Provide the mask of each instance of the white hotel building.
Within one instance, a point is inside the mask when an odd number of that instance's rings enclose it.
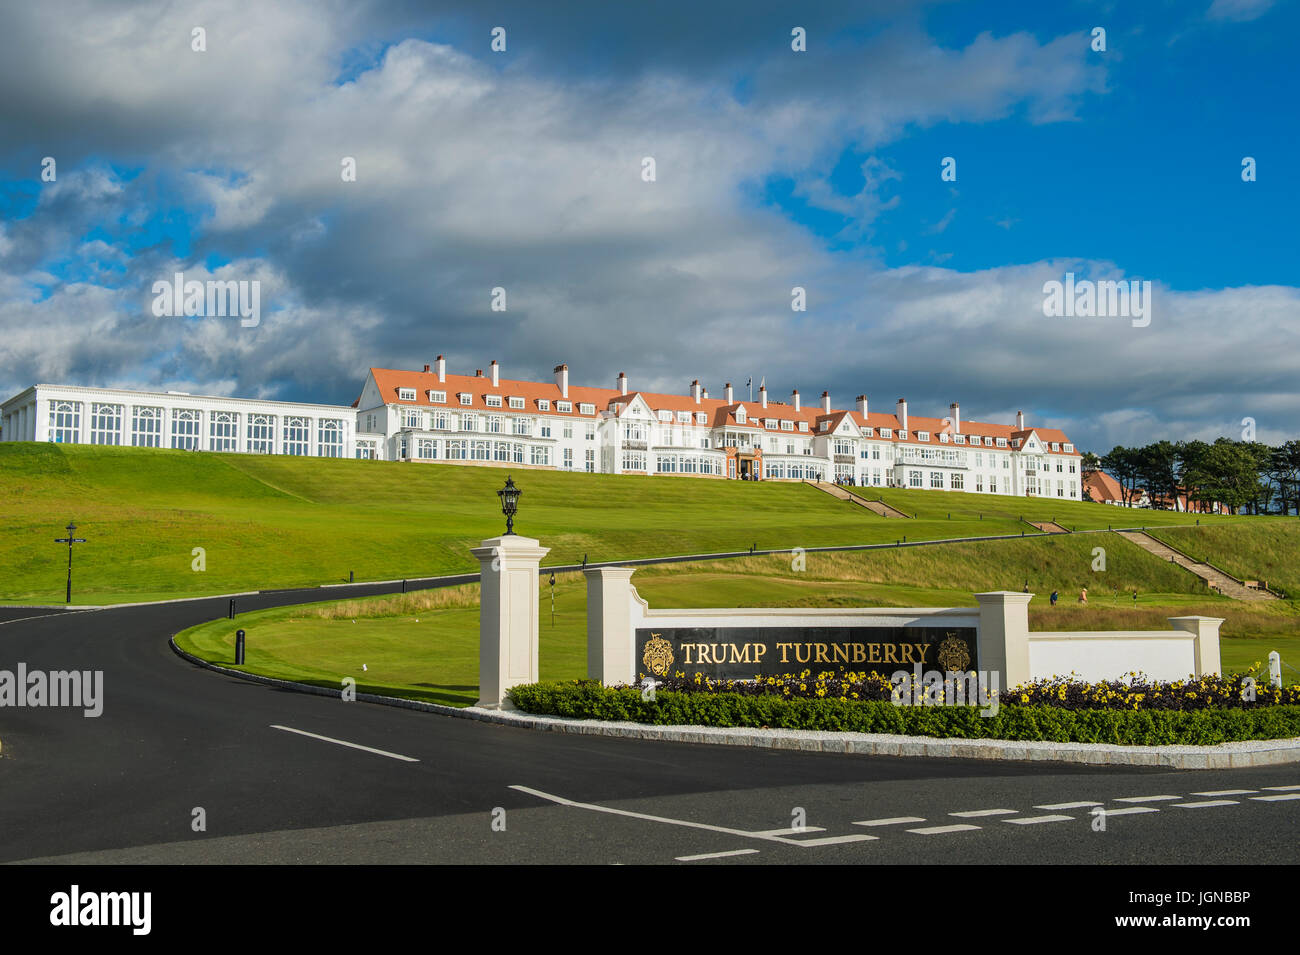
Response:
[[[762,386],[753,401],[737,401],[730,384],[715,399],[695,380],[686,396],[634,391],[621,373],[614,388],[570,386],[568,365],[556,366],[551,383],[502,379],[498,362],[472,376],[448,374],[442,356],[419,372],[371,368],[357,402],[341,406],[36,384],[0,405],[0,440],[135,446],[238,453],[283,454],[613,473],[664,474],[752,480],[820,480],[849,484],[1081,499],[1080,455],[1062,431],[1027,427],[1020,413],[1014,426],[962,421],[956,402],[945,418],[913,416],[902,398],[891,412],[869,411],[867,397],[859,395],[852,410],[835,410],[826,391],[815,405],[805,407],[797,390],[784,402],[772,401]]]

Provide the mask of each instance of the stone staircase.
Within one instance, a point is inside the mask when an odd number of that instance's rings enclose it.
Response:
[[[1146,533],[1139,531],[1118,531],[1119,535],[1164,561],[1175,563],[1202,579],[1206,584],[1223,595],[1234,599],[1250,601],[1276,600],[1277,596],[1269,591],[1246,586],[1239,580],[1206,563],[1199,562]]]
[[[881,501],[868,500],[853,493],[846,488],[829,482],[806,480],[802,483],[808,484],[834,497],[860,506],[882,517],[911,519],[911,516]]]
[[[1053,521],[1024,521],[1042,532],[1053,534],[1061,534],[1070,533],[1070,531],[1062,525]]]

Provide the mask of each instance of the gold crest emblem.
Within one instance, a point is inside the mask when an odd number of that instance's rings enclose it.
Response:
[[[643,663],[654,676],[663,677],[669,674],[674,658],[671,644],[657,633],[651,633],[651,639],[645,644],[643,656]]]
[[[940,645],[937,656],[938,661],[945,671],[955,671],[962,672],[969,666],[970,660],[969,648],[965,641],[950,633]]]

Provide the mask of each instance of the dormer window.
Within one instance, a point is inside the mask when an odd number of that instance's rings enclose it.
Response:
[[[900,429],[897,433],[898,440],[908,440],[908,431]]]
[[[661,422],[670,423],[672,422],[672,415],[671,411],[665,410],[660,410],[658,413],[658,418]]]
[[[683,424],[690,424],[691,420],[691,412],[687,411],[679,411],[677,414],[678,423]]]
[[[568,401],[556,401],[556,411],[559,413],[572,413],[572,403]]]
[[[930,440],[930,433],[926,431],[917,432],[917,440],[927,442]]]
[[[1070,443],[1066,443],[1064,446],[1064,450],[1068,453],[1074,453],[1074,445]]]
[[[509,408],[517,410],[523,410],[525,407],[525,399],[521,397],[515,397],[513,396],[509,398]]]
[[[822,421],[820,424],[820,429],[823,433],[829,431],[830,425],[828,421]]]
[[[966,440],[964,435],[958,434],[953,435],[953,441],[957,444],[965,444]]]
[[[472,394],[468,393],[459,393],[458,396],[461,406],[470,406],[472,403]]]
[[[874,437],[874,427],[863,427],[862,432],[863,436],[870,438],[870,437]]]
[[[949,443],[950,438],[948,433],[939,433],[939,439],[941,443]]]
[[[695,419],[697,424],[707,424],[708,420],[708,416],[707,413],[701,412],[697,412],[695,415]]]
[[[780,420],[780,426],[781,430],[786,431],[794,431],[794,425],[792,421],[788,420]]]
[[[738,424],[747,424],[747,415],[745,410],[742,408],[738,409],[735,416]]]
[[[486,406],[493,408],[502,408],[502,398],[498,395],[486,395]]]
[[[1059,442],[1051,442],[1051,450],[1055,452],[1060,452],[1060,446]]]
[[[800,421],[798,424],[799,431],[804,432],[809,432],[808,423],[805,421]]]
[[[538,399],[537,401],[538,409],[541,411],[550,411],[550,403],[549,399]]]
[[[446,392],[430,390],[428,393],[430,402],[437,404],[446,404]]]
[[[1006,448],[1008,445],[1007,439],[1000,437],[996,439],[996,443],[997,447],[1002,448]]]
[[[588,403],[581,403],[579,407],[580,414],[591,416],[595,414],[595,408],[594,404]]]
[[[399,401],[416,401],[416,389],[412,388],[399,388]]]
[[[889,439],[893,437],[893,428],[880,428],[880,436],[883,438]]]
[[[990,436],[985,436],[983,440],[985,447],[993,447],[993,440]]]

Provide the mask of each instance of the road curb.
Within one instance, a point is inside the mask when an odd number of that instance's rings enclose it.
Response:
[[[582,735],[856,755],[1057,762],[1097,765],[1195,770],[1230,769],[1300,763],[1300,739],[1240,741],[1215,745],[1127,746],[1102,744],[982,739],[977,740],[821,731],[642,724],[638,723],[571,719],[506,710],[491,710],[478,707],[457,707],[360,692],[355,700],[528,729]],[[248,673],[214,664],[179,648],[173,636],[168,643],[176,654],[195,665],[244,680],[317,695],[339,698],[342,691]]]

